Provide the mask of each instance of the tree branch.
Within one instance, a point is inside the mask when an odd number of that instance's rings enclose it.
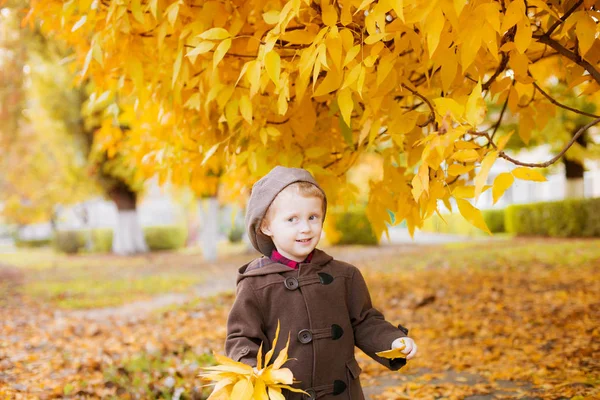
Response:
[[[487,92],[489,88],[502,71],[504,71],[508,63],[509,58],[506,52],[502,52],[502,58],[496,70],[492,76],[488,80],[488,81],[482,84],[482,90]],[[501,46],[510,40],[514,40],[514,37],[516,33],[516,27],[511,27],[502,38],[500,45]]]
[[[492,141],[500,125],[506,110],[508,104],[509,96],[508,95],[505,101],[499,117],[495,125],[494,124],[494,128],[490,138],[490,143],[492,143]]]
[[[288,117],[288,118],[282,121],[276,122],[278,121],[268,121],[267,119],[266,123],[273,125],[282,125],[286,123],[290,120],[291,117]]]
[[[436,69],[434,72],[433,67],[432,67],[428,69],[428,71],[422,74],[417,78],[415,80],[411,80],[410,78],[411,78],[413,74],[412,72],[409,78],[409,79],[410,83],[417,87],[424,83],[427,79],[428,75],[430,80],[432,78],[434,74],[441,70],[441,67]]]
[[[465,77],[469,80],[475,83],[478,83],[479,81],[473,78],[468,74],[465,74]]]
[[[406,109],[407,110],[406,113],[410,112],[411,111],[415,110],[422,105],[426,103],[422,102],[421,103],[417,103],[412,106],[401,106],[400,108]]]
[[[544,54],[538,58],[536,59],[531,60],[531,64],[535,64],[540,61],[555,56],[559,54],[558,52],[554,52],[549,54]]]
[[[243,54],[228,52],[223,56],[225,57],[229,57],[250,58],[255,58],[258,56],[255,54]],[[287,55],[280,55],[280,58],[292,58],[296,56],[294,55],[291,54]],[[187,48],[195,48],[196,46],[186,44],[182,47]],[[216,51],[214,50],[210,50],[203,54],[209,53],[213,53]]]
[[[457,175],[454,179],[449,182],[446,182],[446,186],[450,186],[456,182],[457,182],[461,175]]]
[[[401,84],[401,87],[405,88],[409,91],[415,96],[420,98],[425,103],[426,103],[430,110],[430,113],[427,120],[422,124],[418,124],[419,127],[424,127],[430,123],[434,122],[435,120],[435,112],[433,107],[429,100],[424,96],[417,92],[417,91],[410,88],[404,84]]]
[[[545,97],[553,104],[554,104],[564,109],[571,111],[575,113],[593,118],[600,118],[600,115],[585,112],[560,103],[556,100],[553,98],[543,90],[542,90],[536,82],[533,82],[534,87]]]
[[[583,2],[583,0],[580,0],[572,6],[559,20],[555,22],[543,36],[550,37],[556,28],[566,21],[566,20]]]
[[[509,156],[503,151],[499,151],[499,157],[503,158],[512,163],[516,165],[535,168],[544,168],[549,166],[553,164],[560,159],[577,140],[580,136],[584,134],[588,129],[597,124],[600,123],[600,118],[596,118],[596,119],[592,121],[578,130],[566,146],[556,156],[549,160],[545,162],[539,163],[527,163],[519,161]],[[495,149],[498,147],[491,141],[490,135],[484,132],[468,132],[475,136],[482,136],[487,138]]]
[[[531,98],[527,103],[523,105],[519,104],[518,105],[519,108],[526,108],[532,103],[535,101],[535,95],[537,91],[536,87],[534,87],[533,92]]]
[[[344,156],[339,156],[341,157],[337,158],[331,162],[322,167],[324,168],[322,169],[327,169],[339,162],[343,157]]]
[[[508,63],[509,59],[509,58],[505,52],[502,53],[502,58],[496,70],[492,76],[486,82],[482,84],[482,91],[487,91],[491,85],[499,75],[506,67]]]
[[[547,45],[551,47],[559,53],[577,64],[583,67],[593,77],[596,82],[600,84],[600,71],[594,68],[594,66],[573,52],[566,48],[556,41],[544,35],[537,37],[535,37],[539,42]]]

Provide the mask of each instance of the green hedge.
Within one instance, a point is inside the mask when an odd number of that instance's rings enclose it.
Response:
[[[375,235],[369,222],[364,209],[354,208],[344,211],[328,210],[327,219],[333,220],[333,227],[335,234],[330,235],[329,242],[333,245],[353,244],[368,245],[376,245],[380,242]]]
[[[16,247],[21,248],[35,248],[47,246],[51,244],[53,240],[49,239],[24,240],[23,239],[13,238]]]
[[[504,208],[499,210],[483,210],[482,213],[484,219],[488,227],[492,233],[501,233],[506,232],[505,221],[505,212]]]
[[[424,221],[422,231],[441,233],[475,236],[488,235],[485,232],[475,227],[465,220],[460,213],[456,212],[452,214],[443,214],[443,220],[436,214]],[[505,232],[504,214],[504,210],[482,210],[483,217],[488,227],[492,233],[501,233]]]
[[[238,243],[242,241],[243,240],[243,236],[245,232],[244,227],[239,226],[237,225],[233,225],[227,234],[229,242],[234,243]]]
[[[505,219],[507,231],[518,235],[529,236],[534,235],[539,236],[562,237],[600,237],[600,197],[592,199],[574,199],[552,202],[544,202],[520,205],[512,205],[507,207]]]
[[[77,253],[81,251],[86,251],[86,244],[90,230],[66,230],[62,231],[56,231],[53,242],[54,247],[59,251],[70,254]],[[110,252],[112,247],[112,241],[113,233],[111,229],[93,229],[91,232],[92,248],[89,252],[100,253]]]
[[[182,226],[154,226],[143,228],[145,239],[147,244],[151,250],[172,250],[184,247],[187,239],[187,229]],[[60,251],[71,254],[86,250],[86,243],[89,230],[72,230],[68,231],[58,231],[55,236],[54,241],[55,248]],[[113,233],[112,229],[92,229],[92,239],[93,247],[90,252],[99,253],[106,253],[111,251],[112,247]]]
[[[146,242],[151,250],[172,250],[181,248],[185,246],[187,238],[187,228],[183,226],[155,226],[153,227],[145,227],[144,231]]]

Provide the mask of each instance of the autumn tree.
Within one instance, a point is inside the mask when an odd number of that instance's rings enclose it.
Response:
[[[0,85],[3,95],[2,109],[12,111],[3,114],[0,132],[0,144],[3,154],[0,160],[0,167],[3,172],[0,178],[0,199],[4,204],[3,214],[9,222],[21,225],[55,220],[56,208],[62,205],[68,206],[89,197],[96,190],[87,177],[85,167],[86,161],[82,156],[77,142],[72,139],[71,131],[78,123],[79,113],[75,111],[79,102],[71,89],[74,77],[58,64],[60,59],[55,44],[50,44],[36,31],[24,31],[19,28],[21,4],[15,1],[5,5],[2,11],[2,26],[5,37],[10,34],[19,39],[12,43],[4,42],[0,54],[7,56],[5,81]]]
[[[122,153],[126,152],[128,146],[115,146],[108,150],[94,142],[94,132],[101,132],[102,123],[110,118],[118,122],[119,129],[125,131],[127,127],[127,117],[120,109],[115,99],[107,92],[98,97],[90,94],[93,84],[88,81],[75,87],[72,72],[65,65],[71,55],[64,43],[49,39],[42,34],[36,25],[24,30],[19,29],[19,13],[23,11],[23,4],[15,1],[5,14],[13,16],[12,29],[20,34],[17,49],[22,47],[24,55],[22,63],[17,69],[26,71],[23,81],[23,102],[14,105],[18,129],[2,131],[3,149],[7,155],[2,160],[3,178],[1,199],[5,201],[4,213],[10,221],[22,224],[55,220],[57,210],[62,206],[71,206],[103,193],[115,202],[118,210],[118,223],[113,236],[113,250],[120,254],[129,254],[148,250],[141,228],[137,222],[136,201],[143,188],[144,181],[137,172],[137,166],[122,162]],[[4,86],[6,93],[18,93],[12,84]]]
[[[362,153],[372,153],[381,158],[382,179],[371,182],[367,213],[377,233],[384,231],[391,210],[398,221],[406,220],[411,233],[443,203],[450,209],[452,197],[464,217],[479,228],[487,229],[479,212],[472,204],[487,187],[487,174],[498,157],[516,164],[509,177],[493,183],[495,195],[499,197],[514,179],[543,180],[535,168],[554,164],[581,135],[600,121],[597,117],[580,128],[555,158],[537,163],[522,163],[503,151],[509,136],[496,129],[503,124],[502,115],[489,127],[484,123],[486,99],[504,106],[519,122],[518,136],[527,143],[534,127],[541,132],[560,105],[537,92],[547,91],[549,82],[558,79],[586,98],[599,91],[598,1],[586,0],[547,3],[539,0],[490,1],[486,0],[322,0],[240,1],[125,0],[121,2],[92,0],[34,0],[25,22],[41,19],[43,29],[67,41],[75,50],[82,79],[88,77],[97,83],[98,94],[106,90],[136,99],[131,110],[137,118],[127,133],[128,142],[137,144],[128,156],[148,175],[160,174],[161,179],[201,186],[210,171],[223,168],[224,188],[233,198],[276,164],[303,167],[311,171],[327,190],[332,205],[353,203],[357,191],[344,177]],[[123,132],[108,128],[101,133],[106,144]]]
[[[136,142],[130,140],[127,134],[135,116],[131,114],[126,106],[129,100],[116,97],[112,92],[106,90],[97,96],[94,90],[94,82],[87,80],[82,85],[79,92],[82,103],[80,111],[81,115],[81,128],[78,134],[86,141],[86,153],[91,176],[100,186],[104,195],[113,201],[117,209],[117,224],[113,231],[112,251],[117,254],[124,255],[146,252],[149,250],[138,218],[137,209],[138,200],[143,193],[145,180],[137,164],[128,159],[128,155],[136,150]],[[110,135],[103,135],[105,131],[110,131]]]

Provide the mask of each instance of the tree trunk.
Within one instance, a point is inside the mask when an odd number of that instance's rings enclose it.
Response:
[[[584,198],[584,174],[585,170],[583,164],[576,160],[570,160],[563,156],[563,160],[565,167],[565,174],[566,180],[564,198]],[[587,141],[584,134],[577,139],[578,144],[585,148],[587,147]],[[578,131],[581,127],[577,126],[573,132],[574,133]]]
[[[219,205],[217,197],[211,197],[198,200],[198,208],[201,222],[200,227],[201,232],[199,237],[202,250],[203,256],[206,261],[215,261],[217,258],[217,251],[219,223]]]
[[[114,231],[112,249],[113,253],[120,255],[130,255],[138,253],[143,253],[148,251],[148,247],[145,241],[143,231],[139,223],[137,214],[136,203],[137,195],[129,189],[126,185],[122,183],[108,193],[116,204],[118,211],[118,219],[117,226]]]
[[[564,195],[565,199],[576,198],[584,198],[584,182],[583,178],[575,179],[571,178],[566,180],[565,193]]]
[[[86,251],[92,252],[94,248],[94,244],[93,233],[92,228],[89,223],[89,212],[86,203],[82,203],[82,219],[84,227],[86,234]]]

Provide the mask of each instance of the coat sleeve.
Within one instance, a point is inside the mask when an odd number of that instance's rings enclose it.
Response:
[[[258,298],[253,288],[248,279],[244,279],[238,283],[236,294],[236,298],[228,316],[227,325],[227,335],[225,343],[225,347],[226,355],[233,360],[242,362],[248,365],[255,367],[257,363],[257,355],[260,345],[264,342],[266,347],[268,343],[266,336],[263,330],[263,317]]]
[[[391,349],[392,342],[398,338],[407,336],[407,330],[401,326],[396,327],[386,320],[381,312],[372,306],[371,298],[365,281],[361,273],[358,268],[354,267],[354,272],[350,281],[350,285],[348,293],[348,302],[351,320],[353,328],[355,340],[355,344],[370,357],[384,366],[391,370],[397,370],[404,366],[406,362],[404,358],[394,359],[387,359],[378,356],[374,353]]]

